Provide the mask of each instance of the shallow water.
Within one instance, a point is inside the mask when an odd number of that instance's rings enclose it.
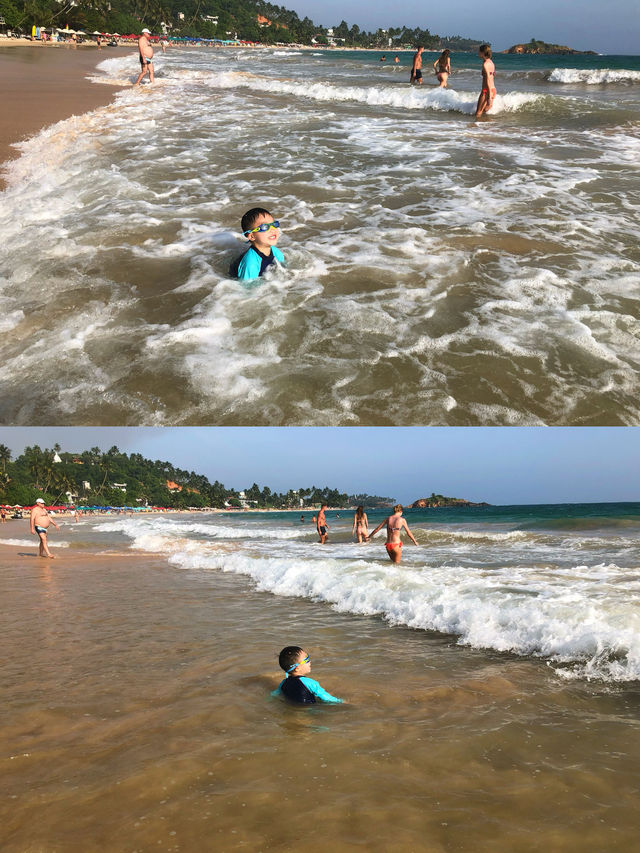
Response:
[[[0,630],[6,657],[0,666],[5,693],[1,757],[0,837],[3,851],[291,850],[300,849],[442,851],[631,850],[637,836],[639,701],[637,687],[565,682],[541,662],[457,647],[450,637],[388,625],[379,618],[336,613],[324,604],[256,592],[248,580],[233,574],[180,571],[150,556],[89,559],[66,552],[54,565],[38,563],[25,549],[0,576],[3,600],[10,604]],[[349,705],[299,710],[268,697],[279,680],[275,658],[282,644],[300,642],[310,650],[314,677]]]
[[[1,418],[6,423],[55,424],[630,424],[638,422],[638,262],[640,65],[635,57],[553,58],[497,57],[499,97],[489,120],[472,122],[480,67],[474,56],[455,57],[450,90],[408,88],[406,70],[379,67],[377,55],[182,50],[159,57],[157,86],[120,93],[114,106],[55,126],[27,145],[11,169],[0,216],[2,340]],[[254,204],[266,205],[282,223],[286,268],[251,286],[227,279],[228,263],[244,249],[237,232],[240,215]],[[136,66],[132,57],[108,59],[100,66],[107,80],[129,83]],[[44,354],[56,366],[43,397],[26,392],[40,374]]]

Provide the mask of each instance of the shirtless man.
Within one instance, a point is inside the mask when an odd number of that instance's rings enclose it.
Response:
[[[422,73],[422,54],[424,47],[419,45],[415,54],[414,54],[411,72],[410,83],[423,84]]]
[[[37,534],[39,538],[39,557],[55,558],[48,549],[47,540],[47,529],[51,523],[59,530],[60,529],[56,522],[49,515],[44,505],[44,499],[38,498],[30,513],[30,526],[32,534]]]
[[[325,511],[327,508],[327,504],[322,504],[321,508],[318,514],[316,524],[317,530],[320,540],[320,544],[326,544],[328,536],[327,532],[329,527],[326,521],[325,515]]]
[[[387,528],[387,540],[385,546],[390,560],[395,564],[400,563],[402,551],[401,533],[404,529],[414,545],[418,544],[408,527],[406,521],[402,516],[403,508],[401,504],[394,506],[394,514],[382,521],[368,537],[369,541],[385,524]]]
[[[147,37],[151,32],[145,27],[141,33],[138,42],[141,71],[136,81],[135,86],[139,85],[145,74],[149,73],[150,83],[154,83],[153,56],[154,52]]]
[[[476,112],[476,119],[491,109],[496,94],[495,81],[495,67],[491,58],[492,52],[489,45],[484,44],[479,47],[478,55],[484,59],[482,70],[482,90],[478,100]]]

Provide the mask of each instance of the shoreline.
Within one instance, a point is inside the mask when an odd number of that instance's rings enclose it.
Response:
[[[131,47],[112,48],[110,53],[82,46],[76,48],[59,45],[45,46],[26,41],[22,43],[10,44],[0,43],[0,97],[4,107],[0,121],[0,191],[7,188],[7,175],[12,161],[20,157],[19,144],[33,137],[47,127],[73,116],[80,116],[113,102],[115,95],[122,87],[117,85],[97,85],[88,79],[88,75],[96,73],[97,65],[110,56],[131,52]],[[41,49],[15,50],[20,47]]]

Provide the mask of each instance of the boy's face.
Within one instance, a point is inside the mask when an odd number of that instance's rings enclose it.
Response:
[[[308,674],[311,670],[311,664],[310,660],[304,663],[300,663],[292,673],[293,675],[298,676],[304,676]],[[298,658],[299,661],[305,661],[309,656],[307,652],[304,649],[300,654]]]
[[[254,231],[247,235],[247,239],[255,244],[256,248],[264,254],[270,254],[272,246],[277,244],[280,234],[280,229],[272,227],[267,231]],[[259,216],[253,225],[253,230],[263,224],[274,223],[273,216],[264,214]]]

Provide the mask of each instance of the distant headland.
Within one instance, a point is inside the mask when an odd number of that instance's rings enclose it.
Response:
[[[552,54],[561,55],[597,55],[597,51],[581,51],[573,49],[567,46],[547,43],[536,39],[532,39],[527,43],[517,44],[503,51],[504,54]]]
[[[411,509],[417,508],[464,507],[490,506],[490,504],[485,502],[476,503],[463,499],[443,496],[432,493],[431,497],[425,498],[420,498],[409,505]]]

